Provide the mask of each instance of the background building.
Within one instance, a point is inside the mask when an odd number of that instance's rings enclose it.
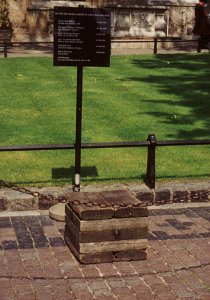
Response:
[[[55,0],[8,0],[10,9],[10,16],[13,26],[13,41],[53,41],[53,6],[76,6],[82,4],[88,7],[106,7],[111,8],[112,16],[112,39],[122,39],[126,40],[151,38],[156,37],[173,37],[192,38],[192,30],[194,23],[194,7],[198,0],[110,0],[89,0],[83,1]]]

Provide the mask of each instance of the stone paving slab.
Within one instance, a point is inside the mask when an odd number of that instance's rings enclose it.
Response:
[[[73,299],[130,299],[140,299],[144,300],[163,299],[210,299],[210,204],[200,205],[175,204],[169,206],[149,207],[149,238],[148,259],[144,261],[118,262],[89,265],[83,265],[78,262],[65,244],[63,237],[65,223],[52,220],[46,215],[46,211],[33,214],[29,211],[28,214],[0,213],[0,300],[14,300]]]

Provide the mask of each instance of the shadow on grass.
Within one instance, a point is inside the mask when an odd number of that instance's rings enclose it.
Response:
[[[154,59],[134,59],[133,64],[142,69],[154,69],[154,74],[146,77],[143,75],[139,77],[131,77],[127,79],[133,81],[145,82],[156,86],[162,94],[170,96],[170,99],[176,99],[174,100],[144,100],[144,102],[150,102],[152,109],[144,113],[156,118],[158,122],[165,124],[183,125],[183,128],[178,130],[176,136],[169,133],[167,137],[171,138],[186,139],[205,138],[209,138],[210,118],[210,79],[209,75],[210,65],[210,55],[202,54],[193,55],[185,54],[169,54],[154,56]],[[172,113],[174,108],[180,107],[180,114],[170,116],[166,113],[160,113],[155,110],[155,105],[164,104],[171,106]],[[185,108],[185,112],[184,114],[181,107]],[[189,125],[187,129],[184,128],[184,125]],[[186,115],[186,107],[188,112]],[[199,125],[196,124],[200,121]]]
[[[69,168],[53,168],[52,171],[52,179],[53,181],[59,179],[69,179],[74,178],[75,170],[75,169],[73,166]],[[98,177],[98,172],[96,167],[94,166],[86,167],[81,167],[81,177],[85,178],[90,177],[94,177],[94,178]]]
[[[88,178],[81,177],[81,185],[96,184],[110,184],[134,182],[137,184],[144,184],[145,176],[145,174],[142,174],[138,176],[128,177],[115,177],[99,178],[91,177],[93,178],[88,177]],[[13,184],[23,186],[33,186],[31,185],[38,186],[49,186],[56,185],[54,186],[61,185],[68,185],[72,184],[73,178],[74,177],[68,177],[70,178],[54,179],[51,181],[18,181],[12,182]],[[186,181],[201,180],[206,181],[204,180],[209,180],[209,174],[206,173],[198,175],[199,174],[193,174],[185,176],[178,178],[174,175],[163,176],[159,175],[156,176],[156,183],[160,182],[167,182],[167,181],[171,182],[171,180],[178,181]]]

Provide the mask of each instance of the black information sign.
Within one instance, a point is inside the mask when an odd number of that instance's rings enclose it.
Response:
[[[96,9],[80,7],[76,8],[70,7],[54,7],[54,66],[97,66],[106,67],[110,66],[110,54],[111,50],[110,33],[110,11],[106,9]]]

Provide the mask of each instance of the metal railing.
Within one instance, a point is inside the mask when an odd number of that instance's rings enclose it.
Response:
[[[152,39],[112,39],[111,42],[112,44],[121,43],[128,43],[126,44],[135,43],[153,43],[153,54],[158,54],[158,44],[161,43],[180,43],[178,44],[185,43],[190,44],[195,43],[197,52],[201,52],[202,46],[201,48],[201,43],[200,39],[190,40],[186,39],[186,40],[179,38],[174,37],[172,38],[158,38],[156,37]],[[30,51],[29,47],[33,47],[34,45],[37,49],[40,45],[40,51],[45,50],[52,52],[53,52],[53,42],[13,42],[6,40],[0,40],[0,49],[2,46],[2,50],[4,58],[7,58],[10,53],[10,49],[17,47],[21,48],[22,47],[29,48],[26,50]],[[169,47],[173,49],[173,46]],[[50,48],[48,47],[51,46]]]
[[[149,141],[148,150],[147,166],[147,170],[145,179],[145,183],[151,188],[155,188],[156,174],[156,147],[161,147],[178,146],[182,146],[203,145],[210,145],[210,140],[175,140],[161,141],[157,141],[156,137],[154,134],[150,134],[148,137],[147,141]]]
[[[15,47],[22,48],[24,47],[23,52],[35,50],[39,50],[45,52],[43,51],[53,52],[53,42],[13,42],[6,40],[1,41],[0,39],[0,47],[2,47],[2,51],[5,59],[6,58],[7,58],[10,52],[10,49],[15,48]],[[31,47],[36,47],[34,48]],[[52,47],[49,47],[50,46]]]
[[[146,172],[144,180],[149,188],[154,189],[156,184],[156,148],[159,147],[183,146],[202,145],[210,145],[210,140],[175,140],[161,141],[157,141],[155,134],[149,134],[147,140],[147,141],[123,142],[112,142],[90,143],[85,143],[81,144],[81,149],[91,149],[112,148],[141,147],[147,147],[148,151],[147,156],[147,165]],[[48,144],[46,145],[33,145],[11,146],[0,146],[0,152],[26,151],[55,150],[76,150],[76,144]]]
[[[180,43],[184,44],[185,43],[190,44],[195,43],[196,45],[196,49],[198,52],[198,39],[190,39],[192,40],[187,39],[183,39],[179,37],[159,37],[155,37],[152,39],[112,39],[112,44],[117,43],[128,43],[126,44],[135,43],[153,43],[153,54],[158,54],[158,44],[160,43],[164,44],[165,43],[176,43],[180,44]],[[169,47],[172,48],[173,48],[173,46]]]

